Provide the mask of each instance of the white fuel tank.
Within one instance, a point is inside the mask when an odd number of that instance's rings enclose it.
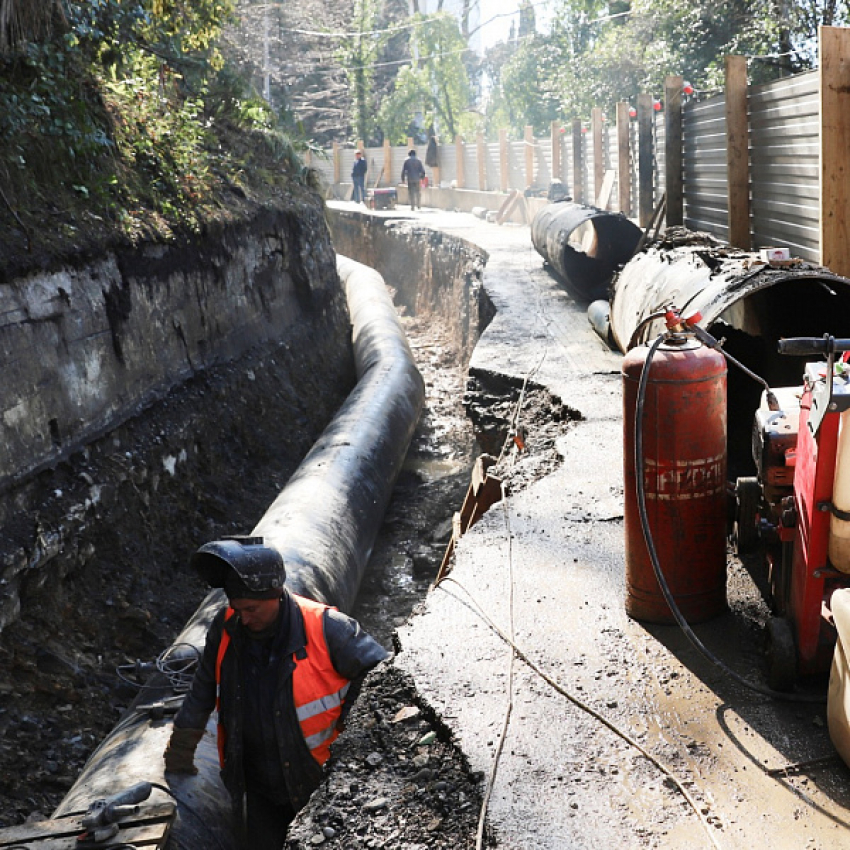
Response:
[[[836,590],[832,596],[831,607],[838,635],[834,653],[829,682],[827,706],[827,715],[829,734],[834,746],[845,763],[850,765],[850,664],[847,657],[850,652],[850,588]]]
[[[836,456],[836,465],[832,501],[835,508],[841,511],[850,513],[850,417],[850,409],[841,413],[839,435]],[[841,572],[850,574],[850,521],[844,520],[832,514],[830,521],[828,551],[829,559],[833,567]],[[850,652],[850,635],[848,635],[848,649]]]

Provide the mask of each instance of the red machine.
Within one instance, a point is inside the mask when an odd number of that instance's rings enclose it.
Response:
[[[828,672],[837,638],[830,608],[831,595],[837,588],[850,586],[850,497],[850,438],[850,419],[843,412],[850,410],[850,370],[835,354],[850,351],[850,340],[829,337],[780,340],[779,353],[810,357],[826,354],[826,361],[806,363],[803,386],[775,390],[780,409],[764,400],[754,419],[753,454],[759,477],[737,479],[736,519],[732,538],[740,555],[753,551],[763,542],[768,564],[775,616],[769,623],[768,680],[772,689],[790,690],[797,677]]]

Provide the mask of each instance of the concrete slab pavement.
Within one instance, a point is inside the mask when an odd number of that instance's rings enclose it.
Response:
[[[582,416],[557,443],[564,462],[558,470],[492,508],[459,542],[450,579],[431,591],[419,612],[399,632],[401,649],[395,662],[413,677],[421,694],[437,709],[475,769],[494,778],[487,820],[500,848],[523,848],[692,847],[850,848],[850,772],[835,755],[826,732],[824,705],[777,703],[739,686],[702,658],[675,627],[643,626],[625,615],[620,354],[610,351],[591,329],[584,311],[545,270],[525,226],[488,224],[470,215],[426,210],[414,215],[418,222],[471,241],[490,253],[483,282],[498,312],[475,349],[470,367],[541,383]],[[748,571],[730,557],[729,613],[695,629],[703,641],[737,671],[762,683],[760,618],[765,606]],[[496,623],[562,692],[517,658],[486,621]],[[792,766],[818,759],[801,770]]]

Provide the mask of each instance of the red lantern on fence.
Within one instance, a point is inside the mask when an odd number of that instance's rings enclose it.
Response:
[[[682,90],[684,95],[689,96],[693,95],[695,90],[693,86],[689,82],[685,82]]]
[[[663,109],[663,105],[660,99],[654,99],[653,104],[653,109],[655,112],[659,112]]]

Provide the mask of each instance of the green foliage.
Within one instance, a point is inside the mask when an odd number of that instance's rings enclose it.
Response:
[[[33,39],[0,57],[0,183],[5,189],[0,215],[11,209],[16,224],[27,227],[28,207],[34,217],[44,205],[63,207],[81,217],[109,221],[132,236],[151,229],[166,235],[178,229],[197,229],[210,210],[218,210],[221,191],[254,182],[265,188],[301,178],[296,144],[280,129],[278,117],[222,60],[215,44],[233,9],[232,0],[64,0],[62,23],[40,40]]]
[[[518,136],[522,137],[525,126],[531,125],[537,135],[549,133],[551,121],[557,119],[560,113],[561,101],[555,86],[559,74],[561,59],[560,52],[550,39],[540,36],[535,36],[523,42],[501,69],[501,85],[495,92],[488,118],[488,126],[492,131],[505,126],[513,129]]]
[[[466,44],[458,29],[457,22],[452,16],[442,13],[434,15],[417,15],[414,19],[416,25],[411,34],[414,58],[412,64],[401,69],[396,80],[394,90],[381,106],[378,122],[386,135],[394,144],[403,144],[410,133],[412,122],[419,113],[424,127],[434,127],[438,134],[451,140],[460,131],[463,114],[469,109],[471,95],[468,77],[463,61]]]
[[[527,37],[517,44],[501,45],[490,51],[489,72],[494,84],[488,111],[488,127],[509,125],[519,132],[522,124],[532,124],[537,132],[545,132],[549,118],[588,117],[594,105],[612,112],[617,101],[633,101],[641,91],[661,95],[666,75],[679,74],[703,91],[722,87],[725,55],[740,54],[766,58],[750,62],[750,82],[760,82],[809,67],[817,23],[832,15],[839,23],[848,12],[845,6],[826,0],[790,0],[779,7],[774,0],[706,0],[697,4],[689,0],[560,0],[550,35]]]
[[[355,0],[354,13],[352,21],[356,34],[343,39],[337,52],[337,57],[347,78],[352,98],[352,125],[357,138],[367,140],[373,137],[375,128],[375,107],[373,85],[375,74],[374,65],[382,45],[387,40],[379,31],[379,3],[375,0]]]

